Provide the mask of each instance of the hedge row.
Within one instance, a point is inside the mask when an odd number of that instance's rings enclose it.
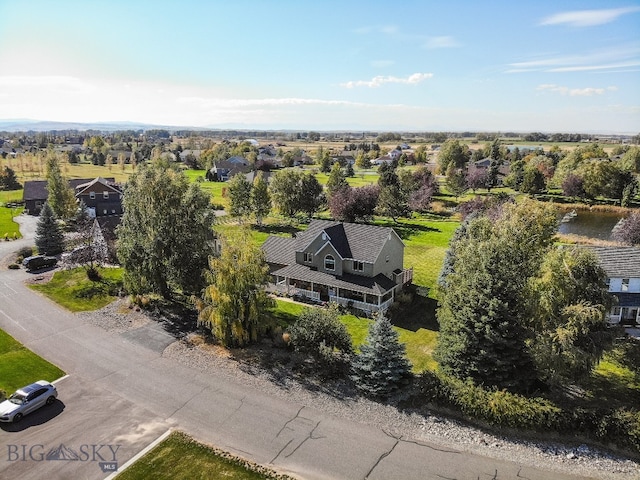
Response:
[[[458,411],[468,418],[478,420],[497,427],[544,432],[552,431],[565,435],[577,435],[586,437],[606,445],[613,445],[617,448],[636,455],[640,453],[640,411],[623,409],[587,409],[583,408],[563,409],[548,400],[540,398],[531,398],[501,390],[487,390],[470,382],[464,382],[441,374],[428,371],[419,376],[416,380],[422,399],[430,403]]]

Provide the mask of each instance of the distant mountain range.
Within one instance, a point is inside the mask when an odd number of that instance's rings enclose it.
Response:
[[[107,131],[132,130],[167,129],[168,130],[207,130],[202,128],[192,127],[164,126],[131,122],[100,122],[90,123],[45,121],[26,119],[10,119],[8,120],[0,120],[0,131],[10,132],[27,131],[36,131],[34,132],[73,130],[84,131],[88,130]]]

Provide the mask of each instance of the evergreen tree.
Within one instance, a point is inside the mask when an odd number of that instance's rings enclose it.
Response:
[[[316,177],[310,172],[302,175],[299,188],[299,194],[298,201],[300,206],[300,210],[306,214],[309,217],[316,213],[325,202],[325,198],[322,185],[318,181]]]
[[[354,169],[352,163],[347,163],[345,174],[346,177],[354,177],[355,175]]]
[[[264,217],[268,216],[271,210],[271,198],[268,189],[268,185],[263,176],[262,172],[258,172],[254,180],[251,192],[251,207],[256,218],[256,222],[258,225],[262,225],[262,221]]]
[[[389,320],[382,314],[378,314],[376,320],[371,324],[366,341],[361,347],[360,352],[352,361],[352,373],[351,377],[360,391],[372,397],[384,397],[390,395],[401,387],[402,383],[410,377],[411,367],[406,355],[405,346],[399,341],[398,334],[393,328]]]
[[[64,237],[62,229],[59,224],[55,214],[47,201],[43,207],[40,216],[38,220],[35,239],[35,243],[39,253],[46,255],[59,255],[64,249]]]
[[[22,188],[22,185],[18,182],[17,177],[14,170],[7,166],[0,170],[0,190],[17,190]]]

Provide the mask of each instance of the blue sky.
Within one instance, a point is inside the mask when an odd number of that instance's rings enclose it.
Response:
[[[640,133],[640,1],[435,1],[353,1],[227,0],[133,1],[36,1],[0,0],[0,119],[29,119],[82,122],[129,121],[166,125],[313,130],[512,131]]]

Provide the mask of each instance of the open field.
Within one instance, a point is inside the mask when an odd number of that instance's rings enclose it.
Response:
[[[12,393],[19,388],[35,381],[43,379],[48,381],[52,381],[64,375],[64,372],[54,365],[43,359],[26,348],[5,332],[0,329],[0,390],[4,390],[8,394]]]
[[[152,478],[156,480],[177,480],[184,479],[192,480],[203,479],[256,480],[277,478],[276,472],[240,459],[220,450],[197,442],[187,435],[181,432],[173,432],[149,452],[123,472],[116,476],[117,480],[140,480]]]

